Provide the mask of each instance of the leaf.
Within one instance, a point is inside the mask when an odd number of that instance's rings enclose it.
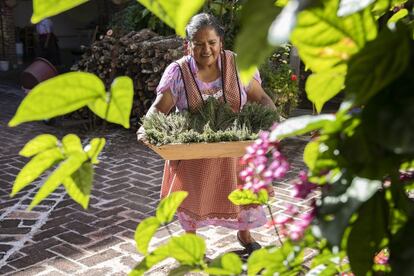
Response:
[[[205,0],[194,0],[190,1],[180,0],[138,0],[139,4],[140,3],[153,13],[165,23],[175,30],[178,35],[185,38],[185,28],[190,18],[200,10],[204,4]]]
[[[278,16],[275,18],[270,26],[268,33],[268,40],[270,44],[275,46],[277,45],[281,45],[288,42],[290,35],[296,24],[297,14],[299,11],[300,4],[301,2],[297,0],[293,0],[286,3],[276,3],[276,5],[280,7],[281,5],[285,6]]]
[[[126,77],[119,77],[115,79],[111,86],[111,92],[109,106],[105,98],[98,98],[94,101],[89,103],[88,106],[92,111],[100,117],[110,122],[119,124],[125,127],[125,128],[129,128],[130,124],[129,120],[132,107],[133,95],[133,84],[131,78],[124,76]]]
[[[388,211],[386,208],[387,204],[385,200],[382,192],[378,192],[360,207],[358,214],[358,218],[352,226],[347,242],[347,255],[348,255],[352,271],[357,275],[366,275],[373,270],[372,269],[375,253],[378,252],[387,245],[387,226],[386,217],[388,217]]]
[[[88,162],[82,164],[82,166],[75,172],[71,176],[67,177],[63,180],[63,184],[68,194],[73,200],[79,204],[85,209],[87,209],[90,197],[91,190],[93,181],[94,170],[92,164]]]
[[[297,18],[297,24],[291,36],[291,40],[293,44],[298,50],[300,56],[308,68],[309,68],[315,73],[326,70],[339,64],[347,62],[351,56],[358,52],[367,42],[375,38],[377,34],[377,25],[369,9],[346,17],[340,18],[336,16],[338,8],[338,1],[322,1],[321,5],[316,5],[300,12]]]
[[[30,157],[37,154],[49,149],[54,148],[58,146],[58,140],[55,136],[48,134],[42,134],[37,136],[28,142],[19,153],[19,155],[26,157]]]
[[[396,23],[401,19],[407,16],[409,13],[407,9],[400,9],[399,11],[394,14],[393,15],[387,22],[387,26],[391,29],[393,29],[395,27],[395,23]]]
[[[315,169],[315,165],[319,155],[319,148],[320,144],[318,140],[313,140],[307,144],[304,150],[303,158],[306,165],[309,169],[311,171],[313,171]]]
[[[85,151],[90,159],[92,164],[98,164],[99,162],[98,157],[100,153],[104,147],[106,142],[105,138],[93,138],[90,143],[90,144],[85,147]]]
[[[228,197],[228,198],[233,204],[238,205],[261,204],[259,203],[261,203],[258,198],[257,195],[250,190],[248,189],[237,189],[233,191],[232,191]]]
[[[62,140],[62,142],[63,148],[66,154],[69,155],[74,152],[83,152],[83,150],[80,138],[77,135],[73,134],[69,134],[65,136],[64,136]]]
[[[348,74],[345,82],[347,95],[355,98],[355,104],[363,104],[367,103],[369,99],[404,72],[409,63],[409,57],[410,49],[409,36],[405,29],[399,27],[397,31],[391,32],[385,27],[376,40],[370,42],[357,54],[349,61]]]
[[[169,257],[169,246],[167,243],[166,245],[162,245],[156,249],[148,255],[137,265],[134,268],[129,274],[129,276],[136,276],[145,275],[143,274],[151,268],[151,267]]]
[[[46,18],[53,16],[73,8],[84,3],[89,0],[69,0],[71,1],[63,0],[33,0],[33,14],[31,20],[32,23],[35,24]]]
[[[59,165],[59,167],[52,173],[39,190],[30,204],[29,209],[30,210],[38,204],[57,188],[63,181],[65,179],[70,176],[77,170],[81,167],[82,163],[87,160],[86,154],[75,152]]]
[[[235,52],[238,54],[237,59],[237,64],[240,71],[240,77],[243,83],[248,84],[257,69],[257,66],[264,62],[267,57],[272,53],[274,46],[269,45],[267,38],[267,32],[273,20],[280,11],[280,8],[275,6],[273,0],[263,0],[259,1],[249,0],[243,5],[242,11],[241,28],[236,38],[235,45]]]
[[[206,246],[204,240],[200,237],[194,234],[186,234],[179,237],[173,237],[169,242],[169,252],[170,256],[174,258],[182,264],[187,265],[194,265],[203,263],[204,253],[205,255]]]
[[[160,225],[160,224],[159,220],[155,217],[149,217],[140,222],[136,229],[134,237],[136,244],[137,250],[141,253],[145,255],[148,253],[148,247],[151,239],[158,229]]]
[[[315,116],[308,115],[300,116],[288,119],[277,125],[277,127],[271,132],[269,140],[272,142],[276,141],[281,140],[288,137],[300,135],[322,128],[328,123],[336,120],[335,115],[329,114],[324,114]]]
[[[187,275],[187,273],[192,271],[193,270],[197,268],[197,267],[190,266],[186,265],[180,265],[180,266],[176,268],[171,270],[168,275],[169,276],[182,276]]]
[[[341,0],[337,14],[340,18],[341,17],[347,16],[360,11],[364,9],[375,1],[376,0]]]
[[[264,204],[268,203],[268,200],[269,198],[267,190],[264,188],[263,188],[259,190],[257,194],[257,198],[260,203],[258,204]]]
[[[38,154],[29,161],[18,174],[14,183],[12,191],[11,196],[13,196],[41,175],[45,171],[55,164],[57,162],[63,159],[64,157],[59,148],[55,147],[44,151]]]
[[[414,265],[413,267],[414,259],[414,238],[412,230],[414,229],[414,218],[412,215],[411,217],[404,226],[396,235],[391,241],[390,248],[390,257],[389,262],[392,268],[392,275],[414,275]]]
[[[324,104],[336,95],[345,88],[345,78],[347,71],[346,65],[340,65],[330,69],[313,74],[308,77],[306,84],[306,92],[309,100],[315,104],[318,113],[320,113]]]
[[[189,192],[183,191],[177,191],[179,192],[174,192],[172,193],[167,197],[162,200],[161,201],[157,208],[156,212],[156,216],[159,221],[161,224],[165,224],[171,222],[178,208],[186,197],[187,197],[188,193]]]
[[[381,185],[381,181],[367,179],[363,178],[355,177],[351,179],[346,176],[344,176],[333,184],[329,191],[324,195],[323,195],[320,203],[318,203],[318,219],[319,223],[316,227],[321,232],[323,237],[327,239],[332,245],[340,245],[345,228],[348,226],[350,218],[361,205],[372,197],[378,190]]]
[[[218,257],[211,261],[208,267],[203,271],[211,275],[240,275],[242,272],[242,263],[239,256],[234,253],[227,253],[223,255]]]
[[[47,119],[74,111],[99,98],[105,98],[105,89],[101,80],[93,74],[82,72],[70,72],[47,80],[34,87],[21,103],[15,115],[9,123],[11,127],[16,126],[24,122]]]

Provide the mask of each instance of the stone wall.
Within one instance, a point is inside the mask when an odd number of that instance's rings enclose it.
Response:
[[[0,0],[1,17],[3,25],[3,32],[0,33],[0,58],[4,59],[3,54],[3,44],[4,46],[5,59],[10,61],[12,63],[16,63],[16,50],[15,27],[13,17],[13,12],[11,8],[4,4],[4,0]],[[2,38],[2,33],[5,35]]]

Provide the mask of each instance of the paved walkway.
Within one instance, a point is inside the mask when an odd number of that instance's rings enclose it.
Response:
[[[101,163],[97,166],[89,209],[84,210],[67,196],[63,188],[58,189],[31,212],[25,210],[44,179],[36,181],[13,198],[9,196],[15,176],[28,160],[17,155],[26,142],[41,133],[51,133],[61,138],[68,133],[76,133],[82,137],[84,141],[100,135],[86,132],[73,127],[56,127],[48,126],[41,122],[28,123],[15,128],[8,128],[7,123],[13,115],[22,97],[22,91],[11,86],[0,84],[0,275],[126,275],[142,257],[136,252],[133,237],[136,226],[142,219],[154,214],[154,210],[158,203],[163,164],[162,160],[150,150],[136,142],[133,131],[114,128],[104,134],[108,141],[101,158]],[[208,257],[213,258],[225,252],[240,249],[235,238],[235,231],[217,227],[207,227],[198,232],[206,239]],[[291,186],[289,180],[275,184],[276,196],[273,207],[275,213],[283,212],[285,202],[293,203],[304,209],[307,202],[298,202],[290,197]],[[287,143],[287,153],[293,166],[288,178],[292,178],[303,166],[301,154],[306,139],[294,139]],[[271,229],[263,227],[253,231],[254,237],[264,245],[275,243],[276,239]],[[153,269],[148,275],[167,275],[169,270],[176,265],[173,261],[167,260]],[[156,246],[169,238],[166,229],[160,229],[150,246]],[[178,223],[174,222],[171,227],[175,234],[183,233]]]

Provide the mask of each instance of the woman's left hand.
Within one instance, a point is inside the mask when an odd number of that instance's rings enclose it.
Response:
[[[247,92],[247,100],[250,102],[256,102],[271,109],[276,110],[276,107],[272,100],[266,93],[261,86],[259,82],[255,79],[253,79],[250,84],[249,86],[249,90]]]

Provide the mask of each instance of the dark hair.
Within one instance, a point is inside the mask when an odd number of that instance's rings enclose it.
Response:
[[[223,38],[224,34],[224,30],[222,26],[221,26],[216,18],[212,15],[205,13],[201,13],[192,17],[186,27],[186,38],[191,41],[194,37],[197,32],[203,28],[207,27],[211,27],[212,28],[216,31],[217,35]]]

